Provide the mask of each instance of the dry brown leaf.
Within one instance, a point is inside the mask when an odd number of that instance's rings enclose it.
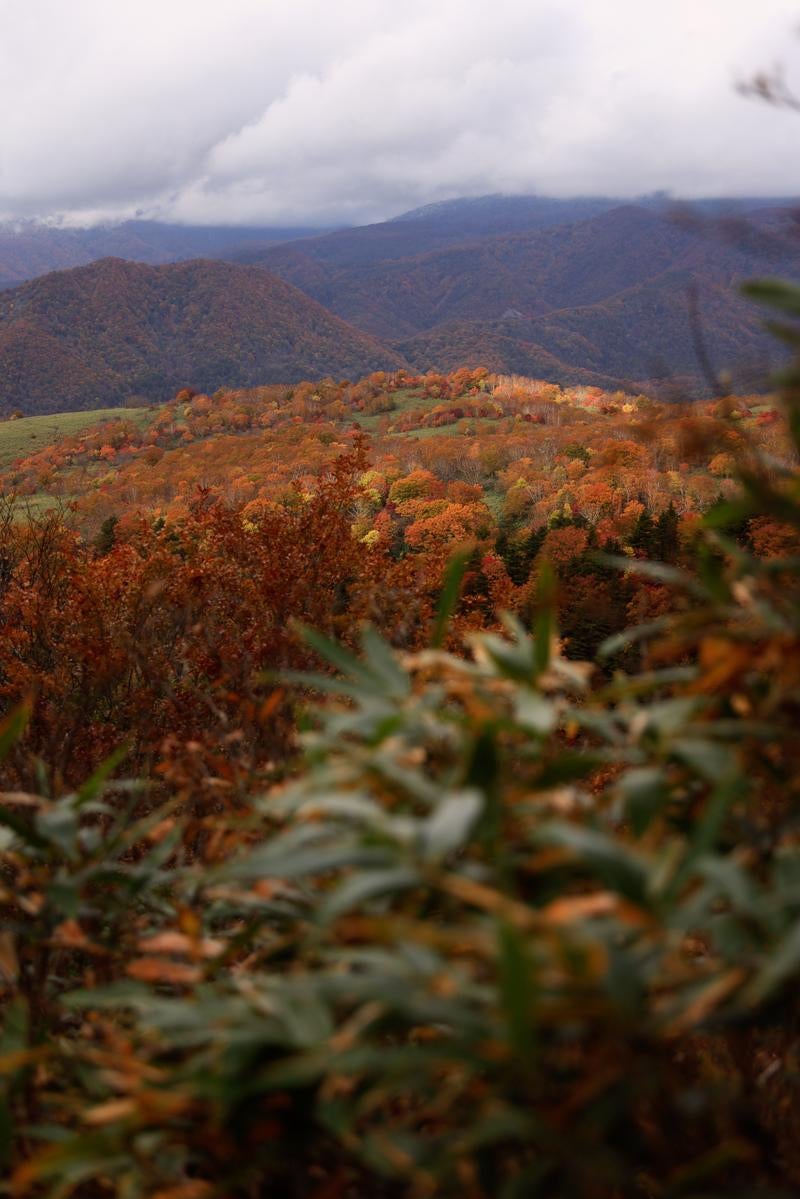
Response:
[[[282,689],[277,689],[264,701],[259,710],[258,717],[260,722],[264,723],[273,715],[283,701],[285,693]]]
[[[77,921],[73,918],[69,918],[56,926],[53,932],[52,940],[59,945],[77,948],[85,948],[89,943],[86,934]]]
[[[286,883],[281,880],[276,880],[262,879],[255,882],[252,888],[253,892],[260,898],[269,900],[280,896],[286,893],[287,888]]]
[[[41,1059],[47,1054],[47,1048],[43,1046],[36,1049],[23,1049],[0,1056],[0,1077],[4,1077],[15,1073],[20,1069]]]
[[[730,970],[710,983],[668,1027],[667,1032],[673,1035],[694,1027],[699,1024],[726,998],[744,982],[747,972],[742,968],[738,967]]]
[[[201,980],[202,972],[198,967],[185,963],[180,963],[154,956],[140,958],[133,961],[127,966],[126,971],[129,976],[140,981],[158,983],[192,984]]]
[[[705,638],[700,645],[700,657],[701,671],[697,680],[690,689],[696,692],[711,693],[729,686],[730,681],[748,667],[751,662],[751,656],[747,647],[734,645],[729,639],[717,638]]]
[[[43,806],[46,802],[42,797],[29,793],[18,791],[8,791],[6,792],[0,792],[0,804],[14,806],[26,806],[39,807]]]
[[[562,898],[552,902],[541,910],[540,915],[548,923],[562,925],[589,918],[608,914],[616,910],[618,903],[618,897],[609,892],[601,892],[590,895],[581,895]]]
[[[522,927],[528,927],[540,922],[539,913],[531,910],[525,904],[509,898],[502,893],[486,885],[459,875],[447,875],[439,883],[442,890],[464,902],[478,908],[503,917],[513,924]]]
[[[44,905],[44,896],[40,893],[36,892],[26,896],[19,896],[17,901],[24,912],[29,915],[38,915]]]
[[[175,828],[176,822],[174,818],[167,818],[157,823],[149,832],[147,835],[150,842],[157,844],[166,838]]]
[[[0,933],[0,973],[6,981],[11,984],[16,983],[19,972],[19,967],[14,934],[7,929]]]
[[[176,931],[166,931],[155,935],[140,939],[138,943],[139,949],[149,954],[191,953],[194,944],[191,938],[184,933]]]
[[[129,1098],[118,1098],[101,1104],[87,1110],[84,1114],[83,1119],[85,1123],[94,1126],[104,1126],[121,1119],[125,1119],[135,1115],[137,1108],[136,1100]]]
[[[165,931],[165,932],[141,939],[138,943],[138,948],[146,954],[183,954],[193,957],[214,958],[224,951],[226,946],[223,941],[212,938],[205,938],[197,940],[177,931]]]
[[[182,931],[193,938],[199,937],[202,930],[201,922],[196,913],[189,908],[185,907],[181,909],[179,916],[179,925]]]

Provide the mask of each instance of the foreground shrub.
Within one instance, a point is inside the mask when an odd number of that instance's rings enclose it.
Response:
[[[320,709],[302,780],[263,799],[257,819],[217,831],[229,848],[201,863],[181,849],[181,822],[154,812],[143,826],[126,824],[92,789],[54,803],[6,797],[5,1057],[8,1150],[17,1155],[16,1193],[50,1185],[54,1194],[264,1194],[347,1194],[349,1186],[393,1185],[402,1194],[609,1196],[731,1194],[742,1178],[789,1192],[798,1184],[795,984],[800,963],[800,852],[797,841],[798,608],[787,571],[739,554],[710,564],[707,583],[685,580],[698,602],[691,616],[663,623],[672,664],[592,690],[590,668],[559,658],[546,602],[533,636],[508,617],[507,636],[475,635],[473,661],[431,650],[400,659],[370,630],[359,658],[314,634],[308,639],[342,674],[303,681],[343,696]],[[53,1143],[37,1150],[37,1125]]]

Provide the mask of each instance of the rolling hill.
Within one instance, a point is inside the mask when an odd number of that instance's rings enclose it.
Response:
[[[698,354],[698,336],[715,376],[728,375],[743,391],[762,386],[776,360],[777,344],[763,329],[758,311],[731,294],[731,287],[706,279],[699,288],[687,270],[667,270],[656,278],[629,287],[600,302],[557,309],[527,318],[518,313],[487,321],[465,319],[445,323],[400,342],[398,347],[413,368],[426,371],[433,362],[440,371],[482,365],[492,370],[552,378],[565,385],[588,384],[668,393],[672,388],[685,388],[690,394],[709,391],[709,380],[703,377]],[[696,317],[692,316],[689,294],[696,287]]]
[[[183,385],[205,390],[269,382],[289,382],[328,375],[347,377],[404,364],[398,353],[332,315],[312,299],[262,269],[206,260],[156,266],[106,259],[88,266],[52,273],[0,294],[0,408],[29,414],[90,408],[121,402],[163,400]]]

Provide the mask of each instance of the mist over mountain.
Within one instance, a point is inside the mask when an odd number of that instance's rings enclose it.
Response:
[[[258,263],[267,249],[291,242],[314,240],[306,248],[312,259],[330,264],[354,265],[361,262],[412,256],[485,237],[527,232],[582,221],[624,205],[617,197],[556,198],[534,195],[489,195],[454,199],[426,205],[375,224],[339,227],[336,221],[321,229],[300,224],[243,226],[238,224],[200,225],[141,219],[82,226],[28,220],[0,222],[0,287],[12,286],[51,271],[85,264],[106,257],[120,257],[153,265],[206,256],[244,263]],[[723,214],[730,217],[757,209],[792,206],[791,199],[727,199],[693,201],[689,209],[694,215]],[[675,204],[667,195],[659,194],[638,199],[635,205],[659,212],[673,211]]]
[[[134,261],[156,264],[199,257],[227,257],[246,247],[263,248],[270,244],[300,238],[321,231],[299,227],[193,226],[145,220],[130,220],[118,224],[87,227],[71,227],[32,221],[0,223],[0,288],[9,287],[54,270],[87,264],[105,257],[121,257]]]

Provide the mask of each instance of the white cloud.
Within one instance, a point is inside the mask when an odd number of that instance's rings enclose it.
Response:
[[[674,0],[669,8],[628,0],[378,0],[265,0],[70,0],[0,0],[0,213],[16,216],[121,215],[140,210],[185,220],[295,223],[376,218],[428,200],[494,191],[609,192],[626,196],[664,187],[680,194],[796,192],[800,117],[741,99],[733,83],[782,58],[789,66],[800,59],[800,40],[791,37],[800,9],[794,0]]]

